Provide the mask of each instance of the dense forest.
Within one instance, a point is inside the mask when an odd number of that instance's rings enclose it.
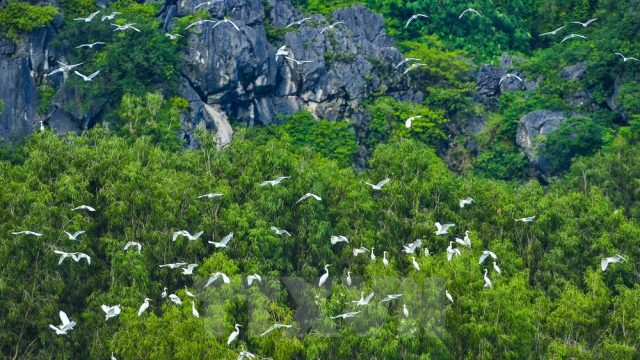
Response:
[[[322,15],[331,25],[341,9],[362,6],[384,17],[384,28],[404,56],[420,60],[395,66],[367,56],[374,80],[395,89],[369,93],[360,105],[363,119],[322,119],[310,108],[278,115],[272,123],[251,123],[230,115],[233,138],[221,145],[219,132],[200,125],[188,141],[179,134],[194,102],[184,96],[185,53],[193,46],[188,25],[200,20],[224,19],[203,8],[175,18],[168,30],[160,15],[164,2],[65,0],[56,2],[0,1],[0,38],[19,44],[32,32],[57,22],[55,46],[65,50],[71,63],[84,63],[83,75],[101,70],[93,82],[71,73],[63,81],[50,76],[37,87],[41,123],[28,137],[0,143],[0,357],[13,359],[640,359],[640,59],[640,1],[600,0],[431,1],[427,0],[292,0],[302,16]],[[69,114],[99,113],[83,130],[58,133],[45,117],[60,103]],[[553,130],[522,141],[530,115],[558,116]],[[274,25],[264,13],[267,40],[278,45],[299,29]],[[357,53],[328,51],[321,55],[328,67],[357,61]],[[98,19],[115,11],[116,25],[134,24],[140,33],[114,32],[110,22]],[[482,72],[498,74],[493,93],[482,90]],[[93,52],[74,45],[108,39]],[[421,97],[396,97],[404,83]],[[398,67],[410,80],[380,76]],[[93,22],[72,20],[101,10]],[[279,10],[266,0],[264,12]],[[347,41],[329,34],[327,42]],[[479,123],[477,131],[463,131],[472,124]]]

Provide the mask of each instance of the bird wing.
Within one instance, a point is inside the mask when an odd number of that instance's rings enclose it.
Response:
[[[78,75],[79,76],[80,76],[85,79],[87,78],[86,76],[82,74],[77,71],[74,71],[74,73]],[[74,208],[76,209],[71,209],[74,210],[79,208]]]
[[[388,183],[390,180],[390,178],[387,178],[381,181],[375,186],[380,187],[381,187]]]
[[[86,232],[84,231],[76,231],[73,235],[74,239],[75,238],[80,235]]]
[[[86,21],[90,21],[100,12],[99,10],[89,15],[86,19]]]
[[[482,252],[484,253],[480,256],[479,260],[479,264],[482,264],[486,258],[486,257],[490,255],[489,254]]]
[[[108,313],[109,312],[111,308],[108,306],[103,304],[102,306],[101,304],[101,309],[106,313]]]
[[[491,251],[488,251],[488,253],[493,259],[497,259],[497,257],[495,253]]]
[[[222,245],[227,245],[232,238],[234,234],[235,233],[231,232],[223,238],[220,243]]]
[[[608,258],[602,258],[601,261],[601,270],[604,271],[606,270],[608,266],[609,260]]]
[[[92,79],[99,74],[101,70],[99,70],[93,73],[88,76],[89,79]],[[87,205],[86,209],[90,211],[94,211],[96,210],[92,208],[88,206]]]
[[[371,300],[374,295],[374,292],[373,292],[369,294],[364,300],[365,303],[367,303]]]
[[[238,31],[240,31],[239,27],[235,24],[232,20],[226,19],[226,22],[228,22],[233,25],[234,28]]]
[[[62,327],[70,323],[70,321],[67,315],[64,311],[59,311],[59,316],[61,320],[62,324],[61,328]]]
[[[593,22],[597,20],[597,18],[594,18],[589,20],[583,25],[586,26],[587,26]]]

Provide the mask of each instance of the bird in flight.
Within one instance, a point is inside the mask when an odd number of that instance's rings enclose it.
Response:
[[[464,208],[467,205],[469,205],[473,203],[474,201],[474,199],[470,197],[465,197],[467,198],[461,199],[459,200],[459,204],[460,208]]]
[[[351,302],[356,304],[356,306],[364,306],[368,305],[370,301],[374,295],[374,292],[371,292],[365,299],[364,294],[364,292],[361,292],[361,297],[360,299],[356,301],[353,301]]]
[[[224,237],[223,237],[221,241],[219,242],[208,241],[209,244],[213,244],[216,248],[228,248],[227,244],[228,244],[231,239],[233,238],[234,232],[231,232]]]
[[[198,267],[198,264],[192,263],[193,264],[188,264],[186,267],[182,268],[182,275],[193,275],[193,272],[196,267]]]
[[[100,72],[100,70],[97,71],[87,76],[77,71],[74,71],[75,74],[81,77],[82,77],[85,82],[91,82],[95,76],[97,76]]]
[[[92,21],[95,16],[100,13],[100,10],[97,11],[91,14],[85,18],[74,18],[75,21],[82,21],[87,22],[87,23]]]
[[[64,72],[64,73],[68,72],[74,68],[83,64],[83,63],[68,65],[59,61],[56,61],[57,63],[61,65],[62,66],[58,68],[47,74],[45,74],[45,77],[47,77],[55,74],[59,72]]]
[[[57,326],[50,324],[48,325],[54,330],[55,330],[57,335],[67,335],[67,332],[72,330],[76,324],[76,322],[74,321],[70,321],[67,315],[64,311],[59,311],[59,316],[61,320],[61,325]]]
[[[425,63],[414,63],[407,67],[403,73],[403,75],[404,75],[413,70],[419,67],[423,66],[427,66],[427,64]]]
[[[259,336],[265,336],[271,332],[278,329],[283,328],[290,328],[293,326],[291,325],[280,324],[276,323],[270,327],[264,332]]]
[[[262,186],[271,185],[272,187],[278,185],[283,181],[290,178],[290,176],[281,176],[273,180],[269,180],[262,182],[262,183],[258,185],[262,187]]]
[[[254,281],[258,281],[260,283],[262,282],[261,277],[259,274],[253,274],[248,276],[247,277],[247,282],[248,286],[251,286]]]
[[[455,239],[456,243],[457,243],[470,249],[471,248],[471,244],[470,239],[468,235],[468,231],[465,231],[465,235],[464,239],[457,238],[457,236]]]
[[[327,26],[322,29],[321,28],[320,34],[323,34],[325,31],[330,30],[334,30],[337,25],[344,24],[344,22],[340,21],[336,21],[338,22],[334,22],[334,23]]]
[[[499,85],[505,80],[509,78],[514,78],[521,82],[523,81],[522,78],[521,78],[515,74],[508,73],[501,77],[499,81]]]
[[[448,229],[455,226],[455,224],[448,223],[446,224],[441,224],[438,222],[437,222],[433,225],[435,225],[437,229],[435,232],[436,235],[443,235],[448,234]]]
[[[188,25],[184,30],[186,30],[192,27],[197,25],[201,25],[205,23],[218,23],[215,21],[206,19],[202,19]]]
[[[315,61],[309,60],[298,60],[294,58],[287,56],[285,56],[285,60],[286,59],[293,62],[298,65],[303,65],[307,63],[312,63]]]
[[[556,35],[557,33],[566,27],[566,25],[563,26],[558,28],[552,31],[546,32],[539,35],[540,36]]]
[[[188,263],[181,262],[177,262],[179,263],[171,263],[159,265],[160,268],[169,267],[167,268],[173,269],[181,267],[187,264]]]
[[[640,60],[634,57],[625,57],[622,53],[616,52],[615,55],[619,55],[623,60],[623,62],[627,62],[628,60],[639,61],[640,61]]]
[[[394,66],[394,69],[397,69],[404,64],[409,62],[416,61],[421,61],[420,59],[416,58],[407,57]]]
[[[447,258],[450,262],[454,255],[459,256],[461,256],[461,253],[459,249],[455,248],[452,247],[453,242],[450,242],[449,245],[446,250],[447,252]]]
[[[420,116],[414,116],[409,118],[405,120],[405,127],[407,128],[411,128],[413,121],[417,119],[422,118],[422,115],[418,115]]]
[[[81,205],[77,207],[76,207],[70,210],[73,211],[82,210],[86,210],[90,212],[94,212],[97,211],[92,207],[87,205]],[[91,74],[94,76],[96,75]]]
[[[312,198],[318,201],[320,201],[322,200],[320,196],[311,193],[307,193],[301,197],[296,203],[299,203],[307,199],[308,198]]]
[[[103,305],[105,304],[101,305],[101,309],[105,312],[105,321],[110,319],[111,318],[116,317],[121,313],[121,309],[120,305],[111,306]]]
[[[131,29],[137,32],[140,32],[140,30],[132,25],[137,25],[134,23],[130,23],[123,25],[113,24],[113,23],[110,25],[116,26],[116,29],[114,29],[114,33],[116,31],[125,31],[129,29]]]
[[[231,282],[230,281],[229,277],[225,274],[221,272],[217,272],[211,275],[204,287],[207,287],[213,283],[219,278],[222,278],[223,283],[225,284],[229,284]]]
[[[564,37],[561,42],[562,43],[568,40],[576,38],[587,39],[587,37],[581,35],[575,34],[571,34]]]
[[[370,251],[366,248],[361,246],[361,247],[353,249],[353,255],[354,257],[364,253],[366,253]]]
[[[182,305],[182,302],[180,298],[175,294],[169,294],[168,296],[169,300],[176,304],[177,305]]]
[[[287,230],[281,229],[276,228],[278,227],[272,226],[269,228],[276,233],[278,235],[282,236],[282,235],[291,237],[291,235]]]
[[[364,183],[368,185],[374,190],[381,190],[382,187],[390,181],[390,178],[385,178],[385,179],[381,181],[376,184],[372,184],[367,182]]]
[[[77,49],[80,48],[87,47],[92,49],[94,46],[99,45],[103,45],[107,43],[105,42],[94,42],[92,43],[82,44],[76,47]]]
[[[402,251],[408,254],[412,254],[415,253],[415,250],[422,245],[422,241],[421,239],[417,239],[417,240],[409,244],[405,245],[403,245],[403,249]]]
[[[187,238],[190,241],[194,241],[198,239],[203,233],[203,231],[198,232],[193,235],[191,235],[188,231],[184,230],[180,230],[173,233],[172,241],[176,241],[176,240],[179,236],[183,236]]]
[[[348,238],[342,235],[337,235],[339,236],[332,235],[330,238],[331,245],[334,245],[340,242],[344,242],[349,243],[349,242]]]
[[[478,11],[472,8],[469,8],[465,10],[460,14],[459,19],[460,19],[467,13],[472,13],[476,14],[481,17],[483,17]]]
[[[515,220],[515,221],[522,222],[533,222],[535,220],[536,216],[529,216],[531,217],[527,217],[516,219]]]
[[[412,21],[417,19],[421,17],[426,18],[428,18],[428,16],[423,14],[414,14],[408,19],[405,25],[405,28],[407,28]]]
[[[356,317],[355,316],[360,313],[360,311],[356,311],[358,312],[349,312],[331,317],[331,319],[336,319],[340,318],[344,319]]]
[[[219,25],[225,23],[229,23],[238,31],[240,31],[239,27],[231,20],[227,18],[224,18],[224,19],[217,22],[212,28],[213,29]]]
[[[391,295],[387,295],[384,299],[380,301],[380,303],[392,301],[397,299],[403,296],[403,294],[389,294]]]
[[[285,28],[289,28],[289,27],[302,25],[305,22],[312,19],[311,17],[306,17],[299,20],[293,22],[285,26]]]
[[[165,33],[165,36],[169,38],[171,40],[175,40],[179,37],[182,37],[182,35],[177,34]]]
[[[69,240],[76,241],[78,236],[85,233],[85,231],[76,231],[76,232],[72,234],[66,231],[63,232],[67,235],[67,236]]]
[[[142,248],[142,244],[138,242],[133,241],[129,241],[125,244],[124,251],[126,251],[131,247],[135,247],[137,248],[137,252],[140,253]]]
[[[580,25],[585,28],[593,22],[597,20],[597,18],[593,18],[583,23],[584,22],[574,21],[570,23],[575,24],[576,24]]]
[[[101,17],[101,21],[112,20],[117,16],[115,15],[119,15],[122,13],[118,12],[112,12],[111,14],[107,15]]]
[[[497,258],[496,254],[491,251],[486,250],[484,251],[483,251],[479,259],[479,264],[482,264],[486,258],[490,256],[492,258],[495,260],[497,260]]]
[[[616,256],[603,258],[601,260],[601,269],[603,272],[607,269],[609,264],[613,263],[617,263],[623,260],[626,262],[628,261],[625,258],[618,254],[614,255]]]
[[[224,196],[223,195],[222,193],[207,193],[209,194],[205,194],[198,196],[198,199],[205,198],[210,199],[220,197]]]
[[[216,3],[216,2],[220,2],[223,0],[210,0],[212,1],[207,1],[199,4],[194,7],[194,10],[196,10],[201,7],[204,6],[210,7]]]
[[[22,235],[22,234],[26,235],[30,235],[38,237],[42,236],[43,234],[28,230],[26,230],[22,231],[12,232],[13,235]]]

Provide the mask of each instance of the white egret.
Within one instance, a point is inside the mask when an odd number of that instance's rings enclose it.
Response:
[[[511,78],[514,78],[521,82],[523,82],[523,79],[518,76],[518,75],[510,73],[508,73],[506,74],[500,78],[499,82],[499,86],[504,80]]]
[[[380,301],[380,303],[392,301],[397,299],[403,296],[403,294],[389,294],[391,295],[387,295],[384,299]]]
[[[407,28],[412,21],[417,19],[421,17],[426,18],[428,18],[428,16],[423,14],[414,14],[408,19],[405,25],[405,28]]]
[[[342,235],[337,236],[333,236],[333,234],[330,238],[331,245],[334,245],[340,242],[344,242],[349,243],[349,242],[348,238]]]
[[[262,283],[262,280],[260,275],[258,274],[252,274],[247,277],[247,283],[250,287],[254,281],[258,281],[256,282]]]
[[[94,46],[99,45],[103,45],[107,43],[105,42],[94,42],[92,43],[82,44],[76,47],[76,49],[77,49],[85,47],[92,49]]]
[[[185,230],[181,230],[173,233],[172,241],[176,241],[176,240],[179,236],[183,236],[187,238],[190,241],[194,241],[198,239],[203,233],[203,231],[200,231],[192,235],[187,231]]]
[[[200,316],[199,313],[196,308],[195,305],[194,301],[190,301],[192,302],[192,315],[197,318],[201,317]]]
[[[621,53],[617,52],[613,54],[615,54],[620,56],[623,60],[623,62],[627,62],[628,60],[639,61],[640,61],[640,60],[634,57],[626,57]]]
[[[239,326],[240,327],[242,326],[238,324],[235,324],[234,329],[235,327],[235,331],[232,332],[229,336],[227,341],[227,345],[229,345],[239,336],[240,332]]]
[[[476,14],[481,17],[483,17],[478,11],[472,8],[469,8],[465,10],[460,14],[459,19],[460,19],[467,13],[472,13]]]
[[[470,197],[465,197],[467,198],[461,199],[459,200],[459,204],[460,208],[464,208],[467,205],[469,205],[473,203],[474,201],[474,199]]]
[[[394,69],[396,69],[396,70],[401,66],[406,63],[414,61],[421,61],[421,59],[416,58],[406,57],[398,63],[399,64],[394,65]]]
[[[622,260],[627,261],[625,258],[618,254],[614,255],[616,256],[603,258],[601,260],[601,268],[603,272],[606,271],[607,268],[610,263],[617,263],[621,261]]]
[[[361,247],[353,249],[353,256],[355,257],[361,254],[369,252],[370,251],[366,248],[361,246]]]
[[[281,176],[273,180],[269,180],[263,181],[261,184],[257,185],[263,187],[261,186],[271,185],[272,187],[278,185],[283,181],[292,177],[289,176]]]
[[[447,291],[449,290],[445,290],[445,295],[448,300],[452,303],[454,303],[454,301],[452,295]]]
[[[112,306],[104,305],[104,303],[101,307],[105,314],[105,321],[110,319],[111,318],[116,317],[121,313],[121,309],[120,304]]]
[[[86,205],[81,205],[76,207],[72,209],[71,210],[71,211],[86,210],[90,212],[95,212],[96,210],[96,209],[90,206]]]
[[[418,116],[414,116],[407,119],[406,119],[405,123],[405,127],[407,128],[411,128],[413,121],[417,119],[424,117],[420,115]]]
[[[402,74],[405,75],[409,72],[419,67],[423,66],[427,66],[429,64],[423,63],[414,63],[412,64],[404,70]]]
[[[303,65],[308,63],[312,63],[315,61],[309,60],[298,60],[292,57],[286,56],[285,55],[285,59],[292,61],[298,65]]]
[[[334,23],[327,26],[322,29],[321,28],[320,34],[323,34],[325,31],[330,30],[334,30],[336,25],[344,24],[344,22],[340,21],[336,21],[338,22],[334,22]]]
[[[461,256],[461,253],[459,249],[455,248],[452,247],[453,242],[450,242],[448,247],[447,248],[447,257],[448,261],[452,261],[451,260],[454,255],[459,256]]]
[[[196,5],[194,8],[194,10],[196,10],[201,7],[204,6],[210,7],[216,3],[217,2],[221,2],[224,0],[210,0],[212,1],[207,1]]]
[[[376,257],[374,253],[374,248],[372,247],[370,252],[370,256],[371,262],[375,262],[376,261]]]
[[[161,295],[161,296],[163,299],[167,297],[168,293],[168,288],[166,287],[164,287],[162,292]]]
[[[495,261],[493,261],[493,267],[495,271],[499,274],[501,274],[501,270]]]
[[[197,25],[201,25],[205,23],[216,23],[216,21],[206,19],[202,19],[188,25],[184,30],[186,30],[192,27]]]
[[[224,18],[224,19],[217,22],[212,28],[213,29],[216,27],[221,24],[228,23],[232,25],[237,31],[240,31],[239,27],[231,20],[227,18]]]
[[[93,77],[94,78],[99,74],[101,70],[97,70],[97,71],[87,76],[77,71],[74,71],[75,74],[81,77],[82,77],[85,82],[89,82],[93,81]]]
[[[46,77],[53,75],[59,72],[64,72],[64,73],[68,72],[74,68],[83,64],[85,63],[80,63],[76,64],[68,65],[59,61],[55,61],[62,66],[61,67],[57,69],[56,69],[49,73],[44,75]]]
[[[149,307],[150,306],[149,301],[151,301],[153,300],[149,298],[145,298],[143,303],[139,308],[138,312],[138,316],[141,316]]]
[[[236,360],[252,359],[256,359],[257,357],[256,355],[247,351],[246,351],[243,349],[239,354]]]
[[[439,224],[441,223],[437,222],[433,225],[435,225],[437,229],[435,232],[436,235],[444,235],[448,234],[448,229],[455,226],[455,224],[449,223],[443,224]]]
[[[291,325],[280,324],[276,323],[270,327],[264,332],[259,336],[265,336],[271,332],[278,329],[283,328],[290,328],[293,326]]]
[[[285,26],[285,28],[287,28],[298,25],[302,25],[305,22],[312,19],[311,17],[306,17],[299,20],[293,22]]]
[[[117,360],[116,356],[115,358],[113,351],[111,354],[111,359],[109,360]]]
[[[117,27],[114,29],[114,33],[116,31],[125,31],[129,29],[131,29],[137,32],[140,32],[140,30],[132,25],[137,25],[134,23],[129,23],[124,25],[112,24],[114,23],[110,24]]]
[[[323,285],[327,280],[329,276],[329,272],[328,267],[332,266],[328,264],[324,266],[325,272],[326,273],[322,275],[319,280],[318,286],[320,287],[324,286]]]
[[[415,250],[422,245],[422,241],[421,239],[417,239],[417,240],[409,244],[405,245],[403,245],[403,249],[402,251],[408,254],[412,254],[415,253]]]
[[[348,271],[347,272],[346,282],[347,286],[351,286],[352,284],[351,273],[352,272]]]
[[[78,21],[82,21],[87,22],[87,23],[92,21],[94,17],[100,13],[100,10],[99,10],[95,12],[90,14],[90,15],[85,18],[75,18],[72,20]]]
[[[165,33],[165,36],[169,38],[171,40],[175,40],[179,37],[182,37],[182,35],[177,34]]]
[[[522,222],[533,222],[535,220],[536,216],[529,216],[531,217],[527,217],[515,219],[515,221]]]
[[[340,318],[344,319],[356,317],[355,316],[360,313],[360,311],[356,311],[358,312],[349,312],[331,317],[331,319],[336,319]]]
[[[87,260],[86,261],[89,266],[91,262],[91,258],[88,254],[79,252],[77,253],[73,253],[72,255],[72,259],[77,262],[78,262],[83,259]]]
[[[58,264],[58,265],[62,264],[63,261],[67,258],[73,258],[74,254],[77,254],[75,253],[70,253],[62,251],[56,250],[53,251],[60,256]]]
[[[412,256],[412,264],[414,268],[418,271],[420,271],[420,267],[414,256]]]
[[[286,230],[276,228],[278,227],[272,226],[269,228],[277,234],[278,235],[290,236],[289,237],[292,235]]]
[[[224,237],[223,237],[221,241],[219,242],[208,241],[209,244],[213,244],[215,247],[216,248],[228,248],[228,246],[227,246],[229,242],[233,237],[234,236],[234,232],[231,232]]]
[[[169,294],[168,297],[171,301],[177,305],[182,305],[182,301],[181,300],[176,294]]]
[[[185,293],[188,297],[195,298],[195,295],[189,291],[187,287],[186,286],[185,284]]]
[[[468,231],[465,231],[465,235],[464,239],[457,238],[456,236],[455,241],[455,242],[470,249],[471,249],[471,244],[470,239],[468,235]]]
[[[368,305],[370,301],[374,295],[374,292],[371,292],[365,299],[364,294],[364,292],[361,292],[361,297],[360,299],[356,301],[353,301],[351,302],[356,304],[356,306],[364,306]]]
[[[76,231],[76,232],[72,234],[66,231],[63,232],[67,235],[68,239],[74,241],[78,239],[76,238],[80,235],[85,233],[85,231]]]
[[[205,285],[205,287],[207,287],[217,280],[218,278],[222,278],[223,283],[225,284],[229,284],[231,282],[230,281],[229,277],[225,274],[221,272],[217,272],[213,274],[212,274]]]
[[[12,232],[13,235],[30,235],[34,236],[39,237],[43,235],[42,233],[38,233],[30,230],[23,230],[25,231],[20,231]]]
[[[384,266],[388,266],[389,264],[389,262],[386,256],[387,256],[387,251],[384,251],[383,254],[383,259],[382,261]]]
[[[561,42],[562,43],[568,40],[576,38],[585,39],[587,39],[587,37],[577,34],[571,34],[564,37]]]
[[[390,181],[390,178],[385,178],[385,179],[381,181],[376,184],[372,184],[367,182],[364,183],[368,185],[374,190],[381,190],[382,187]]]
[[[497,260],[498,259],[495,253],[491,251],[487,250],[483,251],[479,259],[479,264],[482,264],[486,258],[490,256],[492,258],[495,260]]]
[[[558,28],[552,31],[546,32],[539,35],[540,36],[556,35],[557,33],[566,27],[566,25],[563,26]]]
[[[51,328],[56,331],[57,336],[58,335],[67,335],[67,332],[72,330],[75,327],[76,323],[75,321],[70,321],[67,315],[64,311],[59,311],[59,316],[61,320],[61,324],[59,326],[55,326],[51,324],[49,324],[50,328]]]
[[[409,314],[408,307],[407,309],[406,304],[403,304],[403,314],[405,318],[408,318]]]
[[[312,198],[316,200],[316,201],[320,201],[322,200],[320,196],[311,193],[307,193],[301,197],[296,203],[299,203],[307,199],[308,198]]]
[[[492,283],[488,276],[487,275],[488,270],[486,269],[484,269],[484,288],[490,288],[492,287]]]
[[[429,249],[425,247],[424,250],[424,256],[426,257],[430,256],[430,254]]]
[[[221,193],[207,193],[209,194],[205,194],[198,196],[198,199],[205,198],[211,199],[212,198],[222,197],[224,195]]]
[[[174,263],[162,264],[158,266],[161,268],[167,267],[171,269],[179,268],[187,264],[188,263],[182,262],[177,262],[179,263]]]
[[[107,15],[101,17],[101,21],[112,20],[116,17],[116,16],[122,14],[119,12],[112,12],[111,14]]]
[[[140,253],[142,248],[142,244],[138,242],[133,241],[129,241],[125,244],[124,251],[127,251],[130,247],[135,247],[137,248],[137,252]]]
[[[597,20],[597,18],[593,18],[589,20],[583,23],[583,22],[576,21],[570,22],[573,24],[577,24],[581,25],[581,26],[586,28],[588,25]]]
[[[188,264],[186,267],[182,268],[182,275],[193,275],[193,272],[195,268],[199,266],[199,265],[195,263],[190,263],[192,264]]]
[[[39,130],[41,131],[39,132],[43,132],[45,131],[44,122],[45,121],[39,121],[40,125]]]

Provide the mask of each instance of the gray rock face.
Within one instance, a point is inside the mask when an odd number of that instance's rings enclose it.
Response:
[[[585,72],[587,70],[587,66],[586,63],[579,63],[574,65],[565,67],[560,73],[559,75],[562,79],[569,80],[576,80],[580,78]]]
[[[556,131],[559,127],[567,118],[562,112],[557,112],[546,110],[536,110],[525,115],[519,121],[516,137],[516,143],[522,148],[530,162],[539,170],[544,173],[548,171],[548,165],[544,157],[538,154],[537,151],[543,143],[539,137]]]
[[[493,99],[503,93],[521,90],[527,90],[532,91],[537,88],[537,81],[532,81],[525,78],[523,74],[515,70],[511,69],[514,65],[524,60],[518,57],[513,57],[507,54],[502,54],[500,61],[500,68],[487,64],[482,65],[476,73],[476,88],[482,100],[486,103],[492,103]],[[514,74],[521,78],[523,82],[514,77],[502,78],[507,74]]]

